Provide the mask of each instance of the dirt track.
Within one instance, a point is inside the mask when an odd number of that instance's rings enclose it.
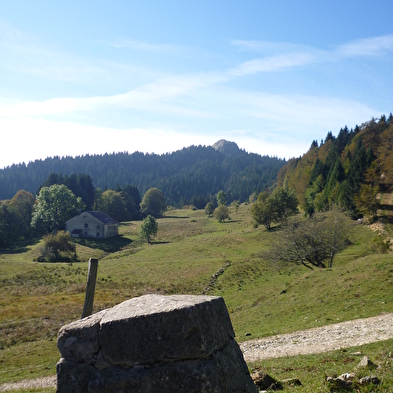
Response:
[[[264,359],[326,352],[338,349],[351,347],[388,339],[393,338],[393,313],[387,313],[374,317],[354,320],[282,335],[273,336],[262,339],[251,340],[240,344],[246,362],[252,362]]]
[[[298,355],[303,354],[321,353],[338,349],[351,347],[388,339],[393,338],[393,313],[387,313],[376,317],[361,319],[334,324],[312,329],[281,335],[273,336],[262,339],[251,340],[241,343],[240,347],[243,352],[246,362],[252,362],[264,359]],[[50,387],[56,387],[56,376],[22,381],[15,383],[0,384],[0,392],[20,389]]]

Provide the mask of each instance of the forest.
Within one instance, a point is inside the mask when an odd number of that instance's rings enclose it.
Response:
[[[393,192],[393,116],[383,116],[378,119],[373,119],[350,130],[345,125],[335,137],[330,130],[321,142],[314,140],[304,156],[287,161],[277,158],[248,153],[240,149],[232,141],[218,147],[192,146],[170,154],[159,155],[138,153],[122,153],[76,157],[54,158],[11,166],[0,171],[0,247],[6,247],[20,239],[39,236],[51,231],[53,224],[57,219],[48,220],[52,208],[45,208],[44,202],[52,197],[51,207],[56,206],[57,201],[68,201],[70,217],[82,210],[100,210],[119,221],[140,219],[143,215],[139,204],[148,189],[155,188],[161,190],[168,205],[174,207],[193,206],[198,209],[204,209],[221,192],[225,193],[226,199],[225,205],[235,201],[239,204],[259,195],[256,205],[252,209],[256,222],[270,228],[270,223],[278,220],[268,206],[277,206],[275,196],[283,194],[291,204],[291,209],[310,217],[335,205],[347,210],[353,218],[365,217],[375,220],[382,209],[389,209],[393,207],[383,205],[381,196]],[[65,221],[62,217],[62,225],[54,225],[60,229]],[[54,207],[53,217],[57,214]]]
[[[278,187],[285,187],[295,191],[301,205],[306,214],[311,215],[316,211],[323,211],[333,204],[340,205],[350,212],[354,219],[366,215],[375,218],[381,206],[381,194],[390,193],[393,189],[393,117],[391,113],[388,118],[384,115],[377,119],[373,119],[350,130],[346,126],[340,130],[336,138],[330,131],[323,142],[313,141],[308,152],[301,157],[292,159],[279,171],[277,182]]]
[[[89,155],[74,157],[54,157],[27,163],[16,164],[0,170],[0,200],[11,199],[18,190],[23,190],[36,194],[41,186],[52,173],[60,174],[69,176],[73,174],[84,174],[90,176],[93,180],[93,186],[102,190],[120,188],[130,184],[137,187],[142,196],[149,188],[156,187],[163,191],[169,205],[180,207],[191,203],[199,208],[204,208],[211,195],[215,195],[219,190],[223,190],[227,193],[229,202],[236,200],[243,202],[254,192],[258,193],[273,185],[276,180],[278,171],[286,164],[286,160],[246,152],[238,148],[236,144],[227,142],[231,149],[219,151],[210,146],[191,146],[175,152],[161,155],[141,153],[137,152],[130,154],[126,152],[100,155]],[[233,152],[233,144],[237,148]]]

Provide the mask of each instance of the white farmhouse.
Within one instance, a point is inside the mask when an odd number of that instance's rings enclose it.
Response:
[[[74,217],[66,222],[65,226],[65,230],[70,233],[71,236],[74,237],[106,238],[116,236],[118,235],[118,222],[101,212],[95,211],[86,211]]]

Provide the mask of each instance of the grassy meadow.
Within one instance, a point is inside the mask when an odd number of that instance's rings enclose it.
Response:
[[[77,239],[77,254],[80,262],[68,263],[42,263],[33,261],[39,256],[40,241],[23,244],[0,253],[0,383],[53,375],[59,355],[56,345],[56,335],[61,326],[79,318],[82,311],[89,258],[99,258],[99,263],[94,308],[94,312],[114,305],[126,299],[148,293],[174,294],[178,293],[220,295],[225,299],[238,341],[294,331],[393,311],[393,254],[382,253],[381,239],[364,226],[354,225],[350,238],[352,244],[335,258],[332,269],[311,270],[299,266],[275,267],[260,258],[260,252],[269,247],[269,241],[276,233],[252,227],[250,205],[241,205],[237,211],[230,207],[232,221],[220,223],[206,216],[203,211],[183,210],[168,211],[164,217],[158,220],[158,234],[150,245],[141,240],[139,233],[141,222],[129,222],[119,225],[119,238],[102,241]],[[296,376],[306,383],[301,387],[287,389],[302,392],[329,391],[323,381],[325,373],[351,368],[357,359],[342,350],[326,354],[271,360],[249,365],[251,369],[263,369],[278,379]],[[384,343],[374,344],[358,349],[376,360],[383,359],[385,379],[393,385],[392,364],[393,339]],[[224,267],[226,271],[210,286],[211,276]],[[54,392],[53,388],[29,391]]]

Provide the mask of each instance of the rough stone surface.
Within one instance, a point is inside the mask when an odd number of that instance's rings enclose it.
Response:
[[[61,328],[58,334],[57,346],[63,358],[72,360],[78,362],[86,362],[90,364],[94,364],[99,351],[99,343],[98,338],[100,326],[100,322],[106,311],[105,310],[80,320],[74,322]]]
[[[131,299],[107,311],[101,321],[100,340],[104,359],[113,365],[126,367],[138,364],[165,362],[174,360],[193,359],[205,358],[218,349],[223,347],[234,334],[223,299],[218,297],[176,295],[172,296],[149,295]]]
[[[377,367],[377,365],[372,362],[367,356],[364,356],[361,360],[357,366],[357,368],[367,368],[372,369]]]
[[[234,339],[234,333],[224,301],[220,297],[176,295],[172,296],[146,295],[126,301],[114,307],[65,326],[58,333],[58,347],[62,357],[57,366],[57,393],[85,392],[94,393],[105,392],[110,393],[165,392],[257,392],[257,388],[253,383],[239,347]]]
[[[359,382],[360,385],[364,385],[372,383],[373,384],[380,384],[380,381],[378,377],[374,375],[370,375],[372,376],[366,376],[360,379]]]

